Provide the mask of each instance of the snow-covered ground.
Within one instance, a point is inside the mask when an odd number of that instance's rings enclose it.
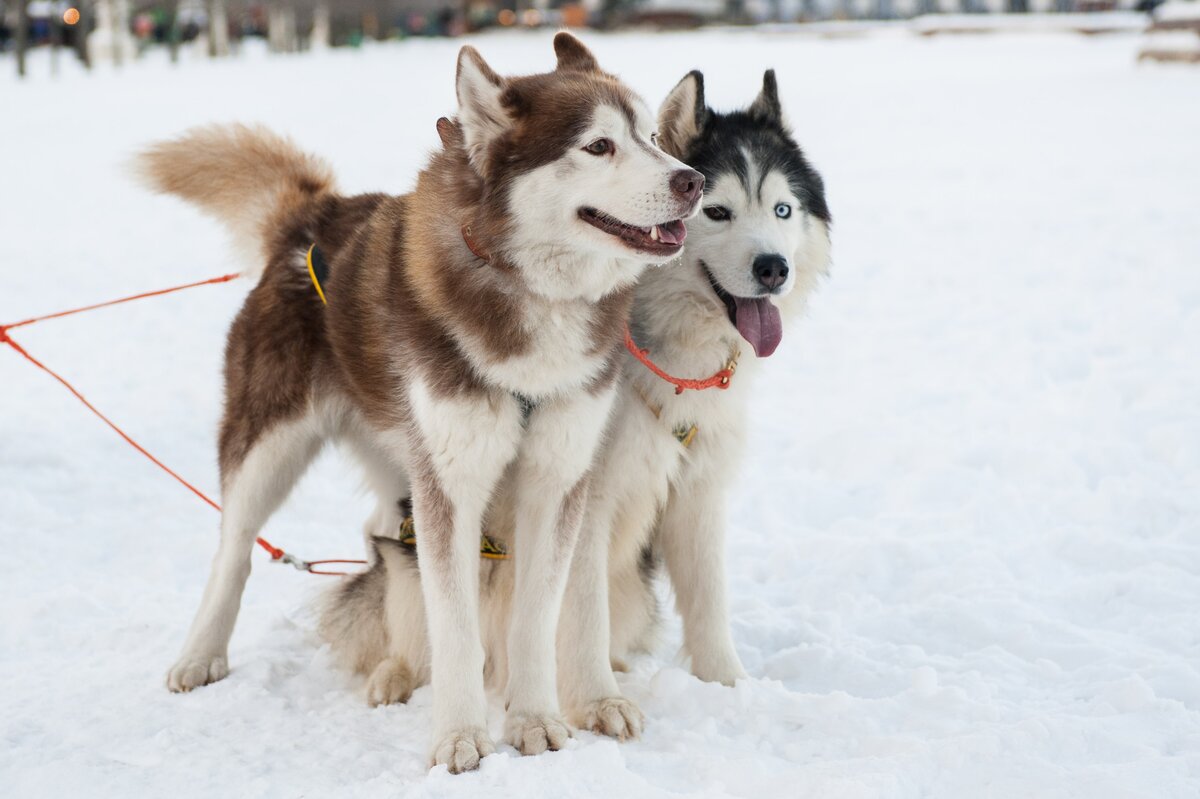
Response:
[[[0,792],[7,796],[376,796],[1115,797],[1200,796],[1200,76],[1194,68],[1136,66],[1137,37],[1040,35],[926,39],[895,32],[831,41],[791,32],[589,35],[598,56],[655,102],[691,67],[704,68],[714,105],[744,104],[773,65],[799,138],[826,177],[835,218],[835,268],[803,324],[792,326],[759,387],[749,456],[729,512],[734,639],[753,679],[732,689],[699,683],[681,667],[674,621],[661,650],[621,679],[650,719],[643,740],[623,745],[582,732],[564,752],[523,759],[507,748],[460,778],[427,769],[428,688],[405,706],[367,709],[358,681],[335,669],[313,633],[312,597],[326,582],[256,558],[225,681],[184,696],[168,695],[162,680],[195,609],[216,537],[216,515],[126,447],[57,385],[6,349],[0,352]],[[166,65],[157,57],[114,74],[48,76],[42,59],[25,85],[0,61],[0,321],[233,270],[218,228],[182,204],[142,194],[119,170],[136,146],[204,121],[262,120],[333,160],[346,190],[405,190],[435,138],[434,119],[451,110],[455,42],[418,41],[355,52]],[[233,283],[36,326],[13,334],[176,468],[213,490],[223,334],[247,287]],[[347,460],[328,454],[265,533],[304,556],[356,556],[369,502]],[[482,37],[476,43],[500,71],[542,70],[551,63],[548,33]]]

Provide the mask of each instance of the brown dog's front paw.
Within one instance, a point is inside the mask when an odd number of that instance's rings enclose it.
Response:
[[[173,692],[187,692],[195,688],[221,680],[229,674],[227,659],[224,655],[202,656],[191,656],[185,655],[176,662],[168,672],[166,681],[168,689]]]

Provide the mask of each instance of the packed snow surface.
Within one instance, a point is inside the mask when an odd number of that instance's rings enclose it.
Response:
[[[836,264],[804,321],[791,324],[757,387],[748,459],[730,494],[728,549],[734,640],[752,678],[731,689],[696,681],[678,656],[679,624],[669,622],[661,648],[620,679],[649,717],[643,740],[625,745],[580,732],[565,751],[526,759],[505,745],[475,773],[454,777],[427,764],[431,692],[421,688],[407,705],[368,710],[360,681],[336,669],[314,633],[313,596],[330,581],[271,564],[257,551],[225,681],[187,695],[169,695],[163,681],[195,610],[216,540],[217,515],[133,452],[60,387],[7,349],[0,353],[0,619],[0,792],[9,797],[249,796],[1194,797],[1200,794],[1200,73],[1187,67],[1136,66],[1137,36],[1006,35],[925,39],[895,31],[830,40],[793,32],[588,35],[601,60],[656,104],[689,68],[704,69],[711,103],[724,109],[748,103],[772,66],[798,138],[828,180]],[[0,321],[234,270],[218,227],[181,202],[146,195],[122,173],[123,160],[142,143],[211,121],[263,121],[333,161],[344,189],[404,191],[436,139],[434,120],[453,110],[454,41],[416,41],[311,56],[189,60],[172,69],[158,53],[117,73],[81,74],[67,63],[54,81],[42,57],[22,85],[0,61]],[[17,338],[184,475],[213,492],[223,333],[249,287],[235,282],[13,331]],[[265,533],[301,556],[356,556],[370,504],[354,466],[336,451],[324,457]],[[500,72],[541,71],[552,63],[548,33],[484,36],[474,42]],[[494,701],[490,722],[499,737],[503,709]]]

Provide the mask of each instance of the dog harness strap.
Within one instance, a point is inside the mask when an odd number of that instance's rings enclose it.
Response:
[[[480,535],[480,556],[487,559],[506,560],[510,558],[507,546],[504,542],[484,532]],[[413,517],[410,512],[401,522],[399,544],[415,551],[416,547],[416,531]]]
[[[323,305],[328,305],[327,300],[321,284],[328,278],[328,264],[314,242],[309,248],[306,255],[306,264],[310,278]]]

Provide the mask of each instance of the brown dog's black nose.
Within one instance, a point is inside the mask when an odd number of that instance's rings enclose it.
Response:
[[[674,171],[670,178],[670,187],[674,193],[687,202],[694,202],[699,198],[704,186],[704,177],[698,171],[688,169]]]
[[[753,262],[752,270],[759,283],[769,290],[774,290],[785,283],[789,272],[789,268],[786,260],[783,256],[776,254],[764,254],[756,257]]]

